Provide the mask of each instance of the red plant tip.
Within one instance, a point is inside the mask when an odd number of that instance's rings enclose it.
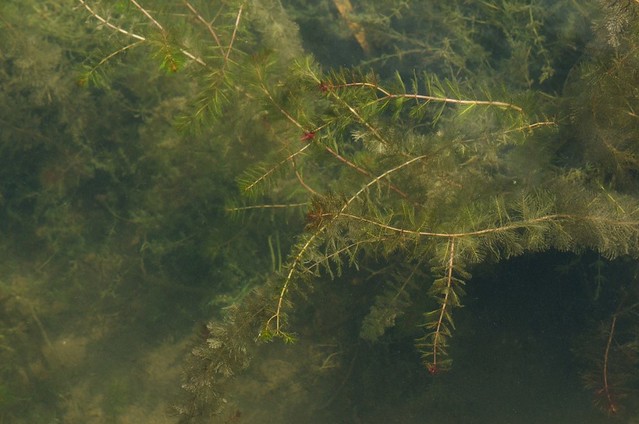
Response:
[[[320,82],[319,87],[319,88],[322,93],[326,93],[331,88],[328,84],[324,82]]]
[[[427,369],[429,373],[429,374],[434,375],[438,373],[439,371],[437,365],[433,364],[429,364],[427,365]]]
[[[314,131],[307,131],[309,132],[304,132],[304,133],[301,137],[301,141],[309,141],[314,139],[315,133]]]

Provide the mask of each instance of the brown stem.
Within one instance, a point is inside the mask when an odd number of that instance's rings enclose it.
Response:
[[[445,294],[441,302],[441,306],[439,316],[435,328],[432,341],[432,360],[428,367],[428,373],[435,374],[439,371],[438,362],[438,357],[440,345],[440,339],[442,336],[442,327],[446,318],[447,311],[450,307],[449,298],[452,289],[455,252],[455,238],[451,237],[449,241],[448,252],[448,260],[446,272],[446,289]]]
[[[613,399],[610,388],[609,381],[608,373],[609,365],[609,355],[611,346],[614,336],[615,328],[617,320],[617,313],[615,313],[612,318],[607,341],[604,353],[604,358],[602,374],[603,378],[603,386],[602,390],[606,398],[607,404],[608,405],[607,410],[610,414],[616,414],[618,410],[617,406]]]

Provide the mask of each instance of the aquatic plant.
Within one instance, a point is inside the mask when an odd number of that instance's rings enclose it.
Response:
[[[481,2],[464,8],[462,2],[386,2],[362,7],[360,14],[345,2],[334,2],[348,34],[361,49],[361,66],[328,69],[301,49],[304,42],[314,47],[318,40],[302,39],[298,28],[278,2],[232,1],[213,6],[194,1],[165,7],[132,1],[114,3],[111,10],[86,0],[78,0],[91,21],[127,41],[89,67],[81,83],[93,83],[114,58],[136,48],[146,48],[168,74],[186,72],[199,90],[181,124],[216,140],[213,148],[230,158],[247,157],[252,164],[238,177],[239,188],[247,200],[227,206],[229,212],[247,214],[304,210],[287,215],[297,232],[285,258],[253,291],[228,309],[225,321],[208,323],[188,362],[184,386],[191,397],[178,408],[185,422],[206,420],[225,409],[234,413],[223,392],[234,375],[246,368],[256,340],[294,342],[298,336],[290,323],[304,297],[311,303],[324,280],[357,271],[363,276],[391,282],[385,287],[373,286],[367,314],[353,318],[361,321],[361,338],[377,341],[413,303],[423,305],[422,333],[414,342],[429,373],[437,374],[451,368],[450,342],[455,326],[454,313],[463,303],[464,289],[476,265],[544,251],[595,252],[607,260],[639,256],[639,203],[636,190],[635,130],[634,67],[637,38],[632,33],[635,2],[609,3],[607,45],[596,34],[588,49],[571,43],[575,34],[552,32],[557,20],[578,32],[592,12],[572,5],[549,7],[542,2]],[[312,21],[298,1],[297,21]],[[606,359],[619,309],[608,332]],[[492,41],[495,37],[506,40],[499,48]],[[423,18],[432,23],[425,36]],[[562,52],[577,51],[567,60]]]

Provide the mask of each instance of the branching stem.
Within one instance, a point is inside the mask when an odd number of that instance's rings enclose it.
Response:
[[[193,7],[189,1],[183,0],[186,7],[194,14],[197,19],[205,25],[211,35],[222,52],[226,56],[225,52],[220,39],[213,27],[208,21],[204,19],[198,11]]]
[[[438,357],[440,345],[440,340],[442,336],[442,328],[450,307],[449,298],[453,288],[453,276],[455,253],[455,237],[451,237],[447,248],[448,262],[446,266],[446,287],[444,296],[441,300],[441,304],[438,319],[437,319],[432,338],[432,360],[428,367],[428,369],[431,374],[435,374],[439,371],[438,364]]]
[[[514,109],[519,113],[523,113],[523,108],[514,104],[500,101],[480,100],[454,99],[454,98],[433,96],[414,93],[403,93],[397,94],[389,92],[376,84],[364,82],[356,82],[332,86],[331,88],[354,87],[365,87],[373,89],[383,94],[383,95],[377,98],[376,101],[382,101],[390,99],[405,98],[417,100],[423,100],[429,102],[440,102],[452,104],[471,105],[480,105]]]
[[[499,232],[507,231],[555,220],[582,220],[603,221],[602,218],[564,214],[552,214],[515,222],[499,227],[488,228],[480,230],[456,233],[431,232],[406,229],[389,225],[359,216],[346,213],[341,213],[342,217],[356,220],[367,223],[395,232],[406,234],[433,237],[442,237],[446,238],[453,237],[479,236]],[[632,225],[639,226],[639,221],[622,221],[606,220],[617,225]]]
[[[229,45],[226,52],[225,59],[226,63],[229,59],[230,52],[232,51],[233,46],[239,26],[243,10],[244,5],[241,5],[238,11],[233,31]]]
[[[111,23],[93,10],[84,0],[78,0],[89,12],[92,16],[101,22],[106,26],[116,31],[126,35],[137,39],[141,41],[146,41],[146,38],[142,36],[132,32],[126,30]]]
[[[415,162],[426,159],[428,155],[422,155],[413,158],[384,172],[370,181],[359,190],[350,198],[344,204],[336,214],[330,215],[330,218],[323,222],[319,227],[308,239],[302,246],[291,263],[290,267],[280,291],[278,298],[276,310],[266,323],[265,328],[269,328],[272,322],[275,321],[274,335],[279,336],[284,335],[282,328],[282,317],[284,300],[298,266],[302,263],[304,255],[316,240],[332,223],[336,219],[345,212],[352,202],[360,196],[364,192],[384,178]]]
[[[96,19],[106,26],[116,31],[141,41],[147,41],[146,37],[126,30],[118,26],[113,24],[93,10],[84,0],[78,0],[89,13]],[[208,67],[207,63],[197,56],[182,48],[178,50],[187,57],[192,60],[205,67]],[[139,9],[143,11],[146,16],[164,33],[163,27],[134,0],[131,0]]]
[[[322,128],[316,128],[312,131],[308,132],[301,123],[275,101],[270,92],[264,84],[259,85],[274,106],[285,116],[288,121],[307,134],[314,134]],[[368,177],[373,177],[373,174],[350,161],[331,148],[324,145],[323,148],[329,153],[339,160],[355,170],[355,171]],[[394,191],[407,200],[408,195],[390,182],[385,183]],[[351,108],[354,113],[357,112]],[[370,127],[373,132],[374,128]]]
[[[145,9],[135,0],[130,0],[130,2],[134,4],[154,25],[163,33],[165,33],[165,31],[162,25]]]

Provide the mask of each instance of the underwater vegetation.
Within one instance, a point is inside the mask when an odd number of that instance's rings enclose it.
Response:
[[[52,414],[65,422],[105,422],[142,416],[141,405],[166,422],[452,422],[497,422],[575,422],[579,420],[637,419],[639,200],[638,7],[637,1],[465,1],[247,0],[166,2],[155,0],[48,0],[44,2],[7,2],[0,7],[2,192],[3,276],[0,281],[0,364],[0,418],[21,423]],[[549,384],[559,371],[583,385],[563,392]],[[536,395],[525,401],[508,392],[505,375]],[[601,410],[594,417],[558,404],[581,405],[581,394]],[[146,392],[170,396],[172,415],[159,412],[164,406]],[[137,364],[133,374],[117,367],[124,358]],[[186,336],[192,338],[186,356],[180,359]],[[465,396],[487,406],[482,413]],[[171,367],[184,369],[181,384]]]

